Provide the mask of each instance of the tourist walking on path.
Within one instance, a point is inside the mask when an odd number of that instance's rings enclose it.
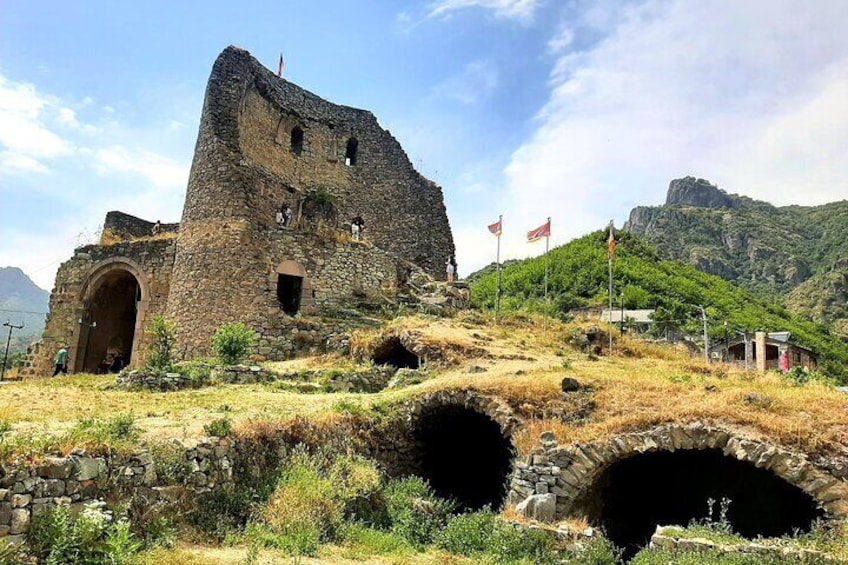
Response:
[[[60,373],[67,374],[68,354],[67,345],[62,345],[58,351],[54,359],[55,367],[53,377]]]

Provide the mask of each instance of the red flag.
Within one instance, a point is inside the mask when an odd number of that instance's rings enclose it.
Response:
[[[281,52],[278,67],[278,74],[277,72],[278,77],[282,77],[284,66],[285,68],[285,62],[282,54]]]
[[[551,233],[551,222],[549,218],[546,223],[536,229],[532,230],[527,233],[528,242],[534,242],[546,237],[549,237]]]
[[[615,248],[614,228],[611,222],[608,240],[608,251],[609,257],[611,260],[614,256]]]
[[[495,236],[500,236],[502,233],[502,218],[498,218],[500,219],[496,222],[487,226],[488,230]]]

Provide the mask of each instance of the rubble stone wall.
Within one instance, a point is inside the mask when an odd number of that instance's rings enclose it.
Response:
[[[103,227],[103,233],[113,236],[117,236],[129,239],[151,236],[155,222],[147,221],[131,215],[118,211],[109,211],[106,216]],[[164,223],[160,225],[160,233],[164,233],[177,232],[179,228],[179,223]]]
[[[77,454],[66,457],[48,457],[36,464],[22,463],[0,463],[0,539],[9,536],[20,536],[26,532],[34,518],[54,505],[61,504],[80,507],[87,502],[117,498],[125,501],[134,497],[142,497],[148,507],[158,504],[165,506],[177,504],[213,489],[232,484],[234,448],[229,439],[210,438],[199,441],[186,441],[179,445],[179,455],[183,468],[182,481],[174,482],[157,471],[157,463],[148,452],[124,458],[99,457]]]
[[[720,449],[727,456],[767,469],[811,496],[830,516],[841,517],[848,515],[848,475],[834,473],[814,464],[805,456],[762,441],[741,437],[727,430],[711,427],[698,422],[690,425],[664,425],[645,431],[617,435],[608,441],[578,444],[566,447],[558,445],[553,435],[549,433],[542,434],[541,445],[515,464],[508,501],[517,505],[534,496],[555,496],[555,512],[550,516],[557,519],[573,516],[585,516],[594,502],[587,496],[593,484],[609,466],[630,456],[647,452],[704,449]]]
[[[212,332],[223,323],[241,320],[253,325],[261,335],[283,335],[268,318],[276,317],[279,309],[269,279],[279,260],[299,260],[314,283],[304,302],[321,306],[348,296],[353,288],[379,289],[397,286],[398,268],[392,256],[415,263],[433,275],[441,276],[445,259],[455,251],[440,188],[416,173],[397,141],[379,126],[370,112],[332,104],[276,76],[243,50],[231,46],[218,57],[209,78],[181,224],[168,310],[182,330],[180,346],[201,354]],[[322,243],[317,238],[292,235],[304,228],[338,230],[356,214],[364,217],[364,236],[373,247],[350,243],[338,246]],[[283,235],[276,227],[275,214],[285,202],[296,212],[294,225]],[[310,220],[307,204],[311,194],[320,194],[318,204],[333,211]],[[297,126],[303,130],[303,149],[298,156],[291,146],[291,130]],[[355,163],[346,164],[345,153],[349,139],[358,141]]]

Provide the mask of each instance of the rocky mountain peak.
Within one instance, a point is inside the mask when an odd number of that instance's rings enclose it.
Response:
[[[667,194],[666,205],[684,205],[705,208],[736,208],[739,204],[738,200],[704,179],[688,176],[683,178],[671,180]]]

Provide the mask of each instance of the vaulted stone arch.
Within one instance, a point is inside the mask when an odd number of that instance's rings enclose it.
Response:
[[[798,514],[807,522],[800,527],[808,527],[817,516],[845,517],[848,513],[848,487],[845,482],[813,464],[807,456],[758,439],[754,439],[741,432],[696,422],[688,425],[662,425],[638,432],[620,434],[603,441],[559,447],[552,434],[542,434],[541,445],[518,464],[511,480],[510,502],[517,503],[538,494],[556,497],[554,518],[583,517],[598,525],[610,528],[609,513],[621,508],[655,507],[664,498],[676,502],[675,497],[685,497],[708,481],[712,486],[700,490],[703,495],[728,489],[747,499],[747,518],[765,518],[763,530],[780,528],[781,524],[767,521],[777,514]],[[770,501],[769,492],[749,496],[749,490],[760,488],[773,489],[772,501],[789,506],[794,512],[751,512],[761,501]],[[639,504],[629,500],[627,505],[615,503],[608,493],[636,491],[656,495],[651,504]],[[678,484],[667,492],[661,492],[664,487],[661,475]],[[707,514],[705,503],[699,514],[686,519],[701,518]],[[757,524],[744,524],[755,536]],[[676,482],[681,475],[690,482]],[[629,482],[623,489],[617,482]],[[795,525],[787,522],[789,533]]]
[[[75,327],[71,340],[71,371],[97,371],[102,358],[119,350],[122,360],[118,367],[137,361],[142,351],[141,337],[147,322],[147,313],[150,302],[150,287],[147,275],[138,263],[128,257],[116,257],[101,261],[92,266],[84,276],[78,294],[78,302],[75,311]]]
[[[500,398],[469,390],[444,390],[416,397],[408,402],[401,410],[407,423],[405,432],[392,439],[384,454],[390,454],[395,474],[419,476],[427,481],[438,495],[456,500],[463,509],[478,509],[488,505],[496,509],[505,503],[509,475],[512,469],[515,452],[511,438],[519,422],[508,405]]]

